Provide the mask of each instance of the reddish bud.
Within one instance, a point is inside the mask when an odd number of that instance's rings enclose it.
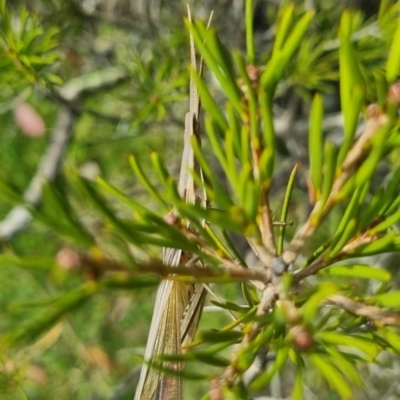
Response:
[[[367,106],[366,115],[367,119],[377,118],[380,114],[381,113],[379,107],[376,103],[373,103]]]
[[[252,83],[253,88],[254,87],[257,86],[259,77],[259,71],[257,67],[253,65],[248,65],[246,68],[247,73]]]
[[[289,332],[289,336],[291,337],[293,344],[296,349],[301,352],[307,351],[313,344],[313,338],[309,331],[303,326],[301,325],[296,325],[291,328]]]
[[[27,379],[36,383],[40,385],[47,385],[48,383],[48,377],[44,369],[38,366],[30,364],[27,368],[26,373],[26,377]]]
[[[24,103],[19,103],[14,109],[14,119],[16,124],[23,134],[30,137],[39,137],[43,135],[45,131],[45,124],[42,118],[34,108],[28,104]]]
[[[210,383],[210,385],[209,398],[212,400],[223,400],[223,391],[221,386],[221,382],[217,379],[213,379]]]
[[[178,216],[173,212],[170,212],[164,216],[164,220],[167,224],[172,225],[178,225],[180,221]]]
[[[63,248],[58,252],[56,256],[56,260],[60,267],[65,270],[68,271],[78,271],[82,266],[82,258],[80,254],[74,250],[69,248]]]
[[[396,83],[392,85],[389,89],[387,98],[390,103],[394,104],[399,107],[400,107],[400,82],[396,82]]]

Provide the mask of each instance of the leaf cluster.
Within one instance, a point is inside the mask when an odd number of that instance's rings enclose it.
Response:
[[[213,305],[230,312],[235,319],[221,328],[200,331],[189,352],[182,355],[160,357],[158,367],[163,368],[162,360],[203,363],[217,368],[217,372],[204,374],[185,372],[183,378],[201,380],[219,379],[225,398],[245,399],[269,386],[275,376],[290,368],[294,371],[292,394],[293,399],[304,399],[304,379],[309,370],[314,370],[343,398],[353,398],[353,390],[364,386],[358,365],[376,362],[379,353],[388,352],[399,355],[399,292],[392,289],[390,273],[367,261],[369,256],[400,251],[400,238],[396,225],[400,219],[399,205],[400,175],[398,168],[391,173],[389,181],[372,187],[372,180],[378,168],[399,146],[400,50],[400,25],[392,23],[399,7],[383,0],[374,26],[380,28],[378,37],[366,31],[360,14],[344,11],[335,43],[317,42],[313,26],[317,17],[313,10],[300,13],[292,4],[281,8],[272,47],[267,61],[261,64],[255,52],[251,0],[246,15],[247,53],[227,50],[214,28],[209,29],[200,21],[186,24],[210,73],[218,84],[223,100],[217,100],[216,89],[193,70],[189,71],[198,89],[204,111],[204,130],[209,147],[207,151],[194,140],[191,145],[205,178],[190,170],[196,184],[204,190],[212,206],[205,208],[187,203],[179,197],[175,180],[158,153],[151,153],[150,161],[157,185],[134,155],[129,161],[135,179],[146,189],[155,206],[147,207],[102,178],[92,183],[73,172],[67,173],[69,185],[81,204],[86,204],[100,222],[96,232],[81,218],[79,208],[69,196],[52,185],[45,185],[42,206],[29,209],[36,219],[62,236],[73,247],[73,262],[58,261],[63,268],[79,271],[86,280],[80,287],[53,299],[23,325],[2,336],[1,345],[9,347],[34,340],[60,319],[102,291],[155,287],[161,278],[200,283],[241,282],[245,304],[214,300]],[[280,210],[272,210],[272,184],[279,162],[275,124],[274,103],[288,84],[298,86],[311,100],[308,129],[309,169],[307,173],[310,212],[303,221],[289,227],[291,197],[296,183],[297,166],[293,169]],[[28,62],[23,56],[27,43],[35,43],[37,55],[51,53],[53,36],[34,29],[14,31],[6,22],[7,43],[15,43],[14,55],[26,80],[31,76],[36,80],[52,58],[39,65],[31,52]],[[174,93],[179,77],[166,92],[162,82],[170,67],[159,68],[138,58],[137,64],[144,89],[155,83],[158,98],[141,112],[137,124],[155,113],[161,120],[166,112],[161,100],[174,101],[181,96]],[[343,136],[339,145],[326,137],[324,130],[324,92],[334,80],[339,80],[341,109],[343,118]],[[194,255],[205,265],[202,269],[183,263],[173,270],[161,264],[158,254],[162,247],[179,249]],[[249,243],[262,266],[248,265],[232,241],[232,234],[239,234]],[[313,245],[324,222],[338,209],[343,210],[329,238],[323,244]],[[268,353],[272,355],[266,367],[249,378],[245,375],[256,359]],[[25,268],[29,261],[5,257],[1,262]],[[22,10],[20,19],[33,24],[27,14]],[[223,179],[215,174],[216,164],[223,173]],[[11,189],[5,188],[16,202],[18,197]],[[365,281],[378,281],[378,285],[363,285]],[[174,208],[174,218],[163,217]],[[286,233],[289,229],[295,232],[291,240]],[[1,18],[8,19],[3,5]],[[104,239],[115,244],[112,251]],[[15,69],[9,58],[8,68]]]

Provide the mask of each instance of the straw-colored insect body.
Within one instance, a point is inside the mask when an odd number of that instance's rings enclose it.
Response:
[[[163,280],[158,288],[151,325],[144,358],[146,363],[142,368],[139,382],[137,386],[134,400],[182,400],[182,386],[179,377],[164,373],[163,370],[180,371],[184,368],[183,362],[168,362],[157,360],[157,355],[182,353],[182,346],[191,342],[195,334],[204,304],[206,292],[203,285],[190,285],[170,280]],[[191,145],[191,141],[193,136],[199,140],[199,113],[200,103],[198,94],[194,83],[191,78],[190,87],[190,107],[185,119],[184,146],[178,189],[179,195],[189,203],[199,203],[205,206],[206,198],[204,192],[200,196],[193,182],[191,170],[196,170],[202,177],[202,172],[195,161],[194,153]],[[176,249],[163,249],[163,261],[166,265],[175,266],[181,263],[183,258],[187,260],[187,255]],[[196,69],[196,58],[193,40],[191,36],[190,41],[191,62],[192,68]],[[190,21],[190,9],[188,15]]]

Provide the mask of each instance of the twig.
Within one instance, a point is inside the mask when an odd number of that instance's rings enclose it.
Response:
[[[267,285],[263,291],[262,298],[258,306],[256,314],[257,316],[261,316],[266,314],[270,310],[274,303],[276,298],[277,293],[276,288],[272,285]],[[239,351],[248,345],[257,336],[260,331],[262,327],[259,322],[253,322],[250,332],[245,335],[243,339],[238,348],[238,352]],[[225,381],[230,385],[232,384],[236,377],[237,372],[234,366],[229,366],[226,370],[223,376]]]
[[[343,247],[342,251],[333,258],[331,258],[327,261],[318,259],[314,262],[303,269],[297,271],[293,274],[297,283],[311,275],[313,275],[325,268],[342,259],[355,251],[359,247],[366,244],[370,243],[376,240],[378,238],[375,236],[369,236],[365,235],[355,239]]]
[[[369,119],[366,124],[363,132],[348,153],[341,167],[342,173],[336,179],[333,184],[329,197],[323,207],[321,212],[321,200],[316,203],[306,223],[300,228],[282,256],[282,260],[288,265],[292,264],[296,259],[308,239],[319,225],[315,220],[317,217],[320,222],[334,205],[340,191],[353,173],[359,160],[363,157],[366,151],[365,147],[368,142],[378,130],[382,126],[387,122],[387,115],[381,115],[377,117]]]
[[[175,267],[167,266],[160,260],[154,260],[144,263],[135,265],[134,269],[128,268],[124,265],[116,261],[105,258],[98,259],[75,253],[76,264],[70,269],[77,271],[88,272],[93,276],[99,277],[108,272],[125,272],[129,274],[142,273],[151,273],[160,275],[163,279],[178,280],[177,276],[191,277],[196,280],[230,279],[240,281],[262,281],[264,285],[270,281],[270,272],[262,268],[245,268],[229,263],[220,266],[220,272],[206,266],[200,267],[189,263],[183,264],[179,264]]]
[[[345,296],[339,295],[333,295],[326,299],[325,301],[326,304],[330,304],[341,308],[353,314],[370,319],[384,325],[400,325],[400,313],[391,312],[389,311],[383,310],[378,307],[366,305],[364,303],[356,301]]]

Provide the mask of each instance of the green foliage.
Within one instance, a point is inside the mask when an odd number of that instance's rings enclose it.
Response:
[[[45,29],[38,17],[28,11],[26,7],[21,7],[18,15],[14,15],[9,12],[6,6],[7,0],[2,0],[0,4],[0,15],[2,22],[0,55],[2,60],[0,68],[1,73],[8,82],[10,86],[18,86],[23,82],[30,85],[38,83],[44,86],[55,84],[61,84],[60,77],[49,71],[49,67],[59,60],[59,54],[56,50],[58,45],[57,36],[60,30],[55,26]]]
[[[400,63],[398,46],[400,27],[393,22],[399,7],[384,0],[374,21],[364,22],[361,13],[343,11],[337,39],[316,24],[319,14],[314,11],[303,11],[293,3],[279,9],[272,48],[259,57],[256,52],[252,2],[248,0],[246,10],[246,56],[225,46],[215,28],[208,29],[202,21],[185,22],[197,49],[218,85],[217,89],[194,69],[190,71],[198,89],[204,111],[205,148],[193,139],[192,146],[204,176],[192,171],[194,180],[206,193],[211,206],[203,209],[199,204],[188,204],[179,197],[176,181],[157,151],[133,154],[129,160],[135,184],[146,190],[146,200],[134,196],[119,184],[102,177],[92,181],[67,168],[61,190],[59,182],[42,184],[42,204],[24,204],[40,224],[58,235],[63,251],[66,243],[74,246],[64,259],[58,254],[57,263],[17,256],[5,246],[5,254],[0,256],[1,267],[52,274],[60,290],[27,315],[23,323],[5,328],[0,338],[1,348],[7,351],[34,343],[66,316],[75,313],[106,295],[123,291],[138,296],[143,289],[156,287],[162,278],[191,283],[205,282],[218,284],[217,288],[240,282],[246,304],[242,305],[236,299],[211,301],[220,311],[228,311],[233,321],[202,327],[184,355],[159,355],[151,365],[164,373],[205,383],[216,378],[226,398],[246,399],[271,386],[271,381],[292,369],[291,396],[295,399],[307,398],[303,387],[307,377],[316,375],[343,399],[352,399],[365,386],[359,368],[377,362],[378,356],[385,353],[399,354],[400,297],[391,273],[366,257],[399,251],[400,241],[398,229],[400,176],[398,163],[389,164],[390,155],[399,151],[399,79]],[[47,70],[59,58],[55,29],[44,30],[38,18],[22,7],[16,20],[1,1],[3,63],[0,67],[15,92],[33,83],[52,91],[52,84],[61,81]],[[295,204],[296,178],[300,168],[293,167],[279,209],[274,209],[273,181],[282,161],[279,153],[274,110],[275,101],[286,91],[292,89],[311,102],[308,133],[309,170],[307,174],[310,214],[288,226]],[[175,69],[172,55],[161,67],[154,57],[148,62],[134,55],[138,90],[153,101],[144,106],[138,99],[133,107],[142,110],[130,126],[139,127],[150,119],[162,122],[170,111],[169,104],[181,99],[180,88],[187,77]],[[336,80],[339,84],[343,134],[340,144],[335,143],[324,133],[324,98]],[[203,268],[181,262],[175,269],[162,264],[159,254],[162,248],[174,248],[192,254],[203,263]],[[232,239],[233,234],[239,235],[250,244],[262,266],[247,265]],[[256,360],[268,353],[272,356],[266,366],[249,379],[246,374]],[[25,201],[16,190],[2,181],[1,188],[13,203]],[[185,362],[188,367],[184,372],[165,367],[164,361]],[[390,170],[388,183],[379,177],[379,167],[386,163]],[[71,270],[76,272],[85,280],[73,285],[66,277]],[[380,35],[361,34],[370,26],[380,27]],[[223,102],[215,94],[216,89],[223,93]],[[163,83],[172,71],[175,76],[167,83]],[[323,230],[327,223],[331,226],[328,235]],[[204,370],[197,372],[197,365],[204,365]],[[223,175],[215,173],[217,164]]]

